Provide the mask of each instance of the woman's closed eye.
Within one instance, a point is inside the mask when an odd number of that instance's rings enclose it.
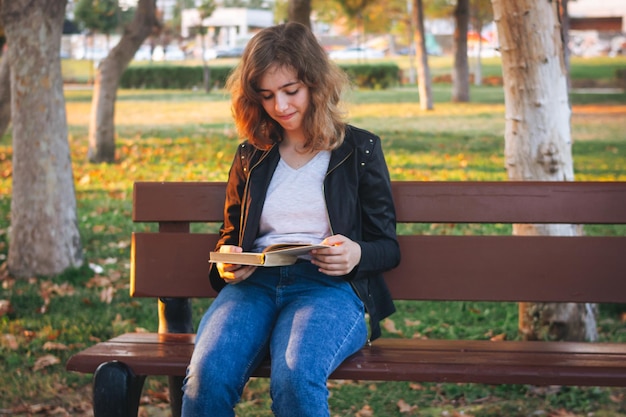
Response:
[[[270,100],[274,98],[274,94],[262,94],[261,97],[264,100]],[[289,96],[293,96],[297,94],[299,91],[299,89],[296,89],[292,91],[285,91],[284,93]]]

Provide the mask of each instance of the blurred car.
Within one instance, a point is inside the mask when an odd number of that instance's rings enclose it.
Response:
[[[93,47],[85,48],[80,48],[74,51],[73,54],[74,59],[85,60],[94,60],[99,61],[107,57],[108,51],[105,49]]]
[[[215,49],[213,48],[206,48],[204,52],[204,59],[207,60],[211,60],[217,58],[217,53],[219,52]],[[202,53],[203,52],[200,52],[200,56]]]
[[[331,51],[328,56],[332,59],[375,59],[384,58],[385,54],[381,51],[375,49],[362,47],[349,47],[344,49]]]
[[[243,55],[244,47],[242,46],[237,46],[232,48],[226,49],[221,49],[216,51],[216,58],[225,58],[240,57]]]
[[[169,45],[166,49],[159,45],[155,47],[152,57],[156,61],[180,61],[186,59],[186,55],[184,51],[179,47],[175,45]]]
[[[136,61],[148,61],[152,59],[152,51],[150,46],[148,45],[142,45],[136,52],[133,59]]]

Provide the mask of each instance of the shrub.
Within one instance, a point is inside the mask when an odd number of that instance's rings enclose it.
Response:
[[[349,64],[340,66],[349,76],[352,81],[357,87],[377,90],[389,88],[400,84],[400,77],[401,71],[397,64],[393,63],[376,63],[374,64]]]
[[[197,66],[144,65],[146,66],[132,66],[126,69],[120,80],[120,87],[131,89],[186,89],[203,88],[203,66]],[[400,68],[394,63],[377,63],[375,64],[352,64],[339,66],[347,73],[354,84],[360,88],[380,90],[399,84],[400,76]],[[229,66],[211,66],[211,82],[214,88],[222,88],[233,67]]]
[[[617,80],[618,87],[622,88],[626,93],[626,68],[620,68],[615,71],[615,75]]]
[[[120,80],[120,87],[132,89],[187,89],[202,88],[203,84],[203,66],[181,66],[147,65],[145,66],[132,66],[126,69]],[[210,74],[213,87],[220,88],[224,86],[226,78],[232,69],[230,66],[212,66]]]

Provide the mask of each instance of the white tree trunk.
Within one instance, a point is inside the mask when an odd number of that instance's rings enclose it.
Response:
[[[119,42],[97,68],[93,92],[89,132],[88,160],[92,162],[113,162],[115,158],[115,129],[114,122],[115,104],[120,78],[140,46],[150,33],[153,27],[157,25],[155,0],[139,0],[133,21],[126,29],[124,34]]]
[[[564,59],[557,3],[544,0],[492,0],[501,51],[505,97],[505,162],[509,180],[570,181],[574,179],[570,124],[571,112],[569,104],[567,81],[567,70]],[[595,319],[593,306],[560,304],[534,305],[522,304],[520,310],[520,331],[529,338],[534,338],[538,335],[551,335],[556,338],[575,339],[583,335],[590,339],[595,339]],[[514,235],[561,235],[572,236],[580,234],[579,228],[573,225],[514,225]],[[548,327],[548,330],[530,329],[534,325]]]
[[[13,173],[10,239],[9,243],[8,266],[10,273],[17,277],[28,277],[34,275],[54,275],[68,268],[82,264],[81,242],[77,225],[76,204],[71,160],[67,135],[67,125],[59,54],[66,0],[5,0],[0,5],[0,15],[6,31],[11,75],[11,96],[13,139]]]
[[[422,0],[414,0],[412,14],[411,18],[415,29],[414,34],[414,38],[418,75],[418,87],[420,102],[420,108],[423,110],[432,110],[434,107],[433,103],[431,79],[425,39],[425,31],[423,7]]]

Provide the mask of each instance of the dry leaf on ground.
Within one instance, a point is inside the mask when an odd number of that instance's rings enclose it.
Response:
[[[33,369],[34,371],[38,371],[47,367],[60,363],[60,359],[57,357],[53,355],[49,354],[50,355],[45,355],[39,358],[35,363]]]
[[[47,342],[43,345],[43,349],[48,351],[53,350],[67,350],[69,349],[67,345],[61,343],[55,342]]]
[[[10,300],[0,300],[0,317],[5,315],[11,312],[12,310],[12,308]]]
[[[388,318],[384,320],[383,324],[383,328],[388,332],[393,334],[402,335],[402,332],[396,328],[394,321]]]
[[[364,407],[355,414],[355,417],[373,417],[374,415],[374,413],[372,409],[369,405],[365,405]]]
[[[408,404],[405,400],[401,399],[397,402],[397,405],[400,413],[411,413],[419,407],[417,406]]]

